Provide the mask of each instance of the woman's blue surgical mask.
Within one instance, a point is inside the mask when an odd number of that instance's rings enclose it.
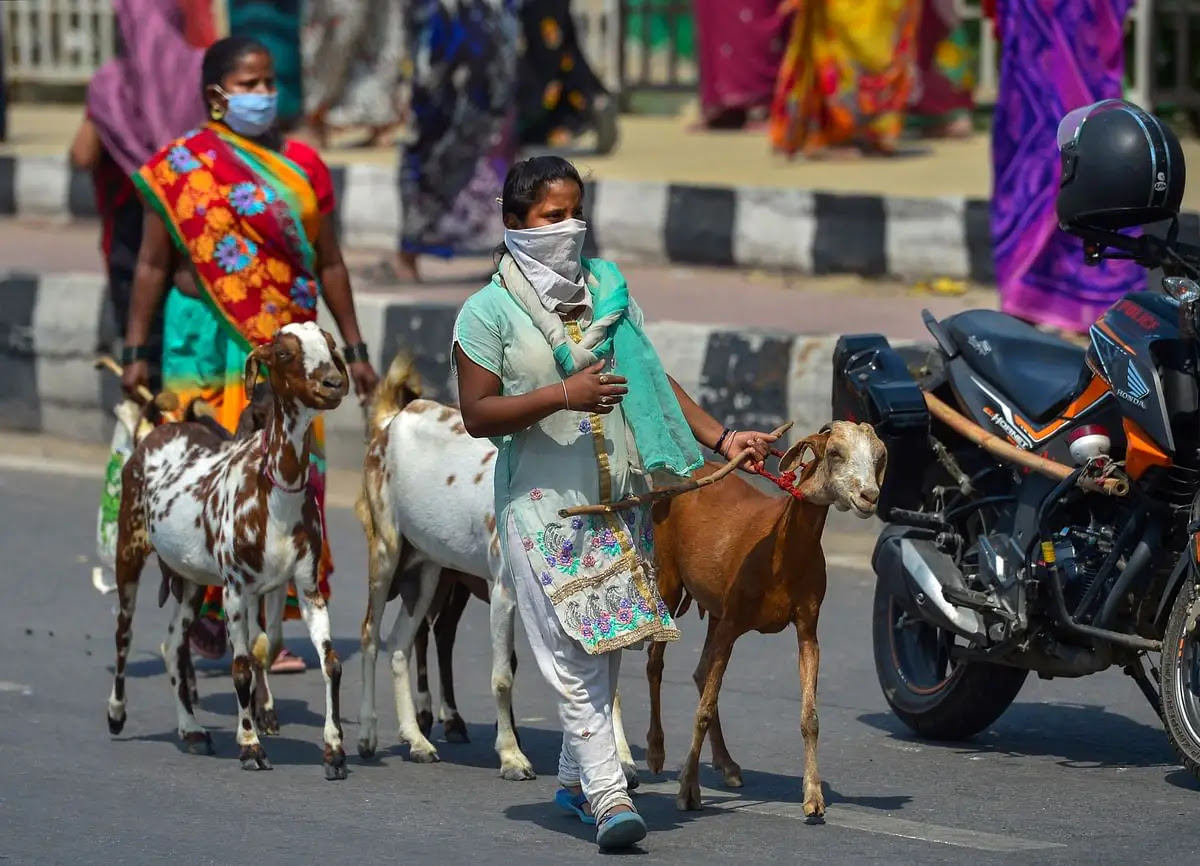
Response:
[[[225,94],[227,101],[227,107],[224,118],[225,123],[236,133],[249,137],[257,137],[269,131],[274,125],[277,114],[277,94],[273,92],[269,93],[250,92]]]

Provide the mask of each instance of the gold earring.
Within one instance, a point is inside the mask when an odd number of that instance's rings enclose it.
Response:
[[[223,117],[224,111],[217,102],[210,105],[210,117],[216,121],[220,121]]]

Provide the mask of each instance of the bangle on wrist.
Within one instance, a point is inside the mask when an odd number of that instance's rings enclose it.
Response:
[[[723,456],[722,447],[732,432],[730,428],[725,427],[712,449],[713,453],[722,454]]]
[[[723,448],[722,455],[727,459],[729,459],[732,449],[734,437],[740,432],[735,429],[731,429],[723,444]]]
[[[565,380],[562,380],[561,383],[564,396],[564,411],[570,411],[569,401],[569,397]]]
[[[144,345],[124,345],[121,350],[119,360],[121,366],[126,366],[141,361],[150,361],[150,351],[148,347]]]
[[[342,351],[343,357],[347,363],[367,362],[369,359],[367,345],[363,342],[359,342],[354,344],[345,346]]]

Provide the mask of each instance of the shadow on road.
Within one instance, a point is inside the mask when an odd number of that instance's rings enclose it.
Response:
[[[130,658],[126,665],[126,677],[130,679],[146,678],[165,674],[165,666],[161,656],[156,653],[143,651]],[[200,679],[229,677],[232,656],[227,652],[223,659],[213,660],[205,659],[193,653],[193,664]],[[293,654],[303,659],[310,670],[315,672],[319,664],[317,653],[311,642],[302,636],[290,637],[284,639],[284,646]],[[334,637],[333,646],[344,666],[361,651],[360,640]],[[274,674],[270,680],[274,683],[288,680],[293,674]],[[106,669],[110,675],[114,672],[113,664],[107,664]]]
[[[744,787],[740,789],[726,788],[719,773],[702,760],[700,767],[700,783],[702,787],[720,791],[735,799],[744,799],[751,802],[767,801],[797,805],[803,804],[802,775],[791,776],[743,767],[742,774]],[[838,805],[849,805],[890,812],[902,810],[913,798],[907,795],[879,796],[847,796],[840,793],[823,780],[822,786],[827,806]],[[651,775],[645,767],[645,748],[631,744],[631,753],[639,765],[639,777],[643,783],[677,782],[679,771],[665,771],[657,776]],[[669,798],[673,809],[675,795],[673,791]]]
[[[1165,781],[1169,784],[1175,787],[1192,792],[1200,792],[1200,781],[1188,770],[1181,768],[1169,774],[1165,777]]]
[[[283,736],[263,736],[261,741],[273,766],[312,766],[315,773],[321,773],[323,751],[320,742],[295,739]],[[198,761],[212,760],[236,763],[239,751],[233,731],[209,727],[215,752],[215,756],[197,755],[192,756]],[[188,750],[180,740],[175,730],[157,733],[114,738],[114,742],[167,743],[173,745],[185,754]]]
[[[657,833],[683,829],[698,819],[719,820],[732,815],[728,810],[704,810],[697,812],[681,812],[676,809],[674,793],[658,792],[634,793],[635,806],[644,819],[651,833]],[[582,841],[594,842],[596,830],[594,826],[584,825],[576,818],[559,811],[550,801],[537,803],[512,805],[503,810],[505,817],[512,821],[523,822]],[[620,854],[627,856],[637,856],[648,853],[639,847]]]
[[[919,744],[924,748],[950,750],[962,755],[987,754],[1015,757],[1034,756],[1054,758],[1060,766],[1082,769],[1176,766],[1165,732],[1158,726],[1148,725],[1108,711],[1099,705],[1043,703],[1016,703],[993,726],[969,741],[941,742],[918,738],[891,713],[869,713],[858,716],[858,720],[898,741]]]

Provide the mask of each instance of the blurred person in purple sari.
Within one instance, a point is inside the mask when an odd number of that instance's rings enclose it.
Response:
[[[1000,80],[992,133],[993,179],[991,222],[996,274],[1002,310],[1031,322],[1081,334],[1124,293],[1145,288],[1145,272],[1129,262],[1106,262],[1097,268],[1083,265],[1082,242],[1058,229],[1054,204],[1061,170],[1056,138],[1058,123],[1070,110],[1105,99],[1121,97],[1124,64],[1123,25],[1134,0],[997,0],[995,18],[1001,44]]]
[[[699,93],[704,125],[710,128],[742,128],[749,122],[763,121],[771,104],[782,57],[787,43],[793,5],[775,0],[694,0],[699,60]]]

